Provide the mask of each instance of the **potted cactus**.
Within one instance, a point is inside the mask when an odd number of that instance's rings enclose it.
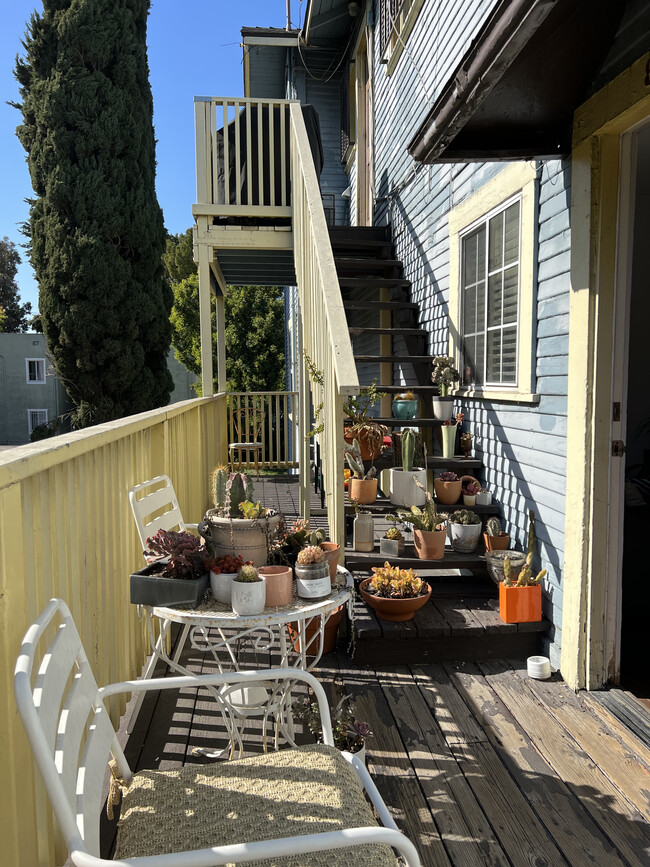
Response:
[[[326,560],[325,553],[319,546],[309,545],[299,551],[295,567],[296,583],[296,592],[299,597],[313,600],[323,598],[329,595],[331,591],[331,583],[329,566]]]
[[[219,466],[213,470],[211,477],[212,496],[215,508],[208,511],[198,528],[199,532],[214,549],[216,557],[241,555],[244,561],[250,561],[257,566],[265,565],[268,561],[269,552],[275,539],[280,516],[272,510],[261,507],[259,502],[253,502],[253,485],[249,475],[239,472],[232,474],[226,466]]]
[[[462,485],[463,501],[464,506],[476,506],[476,496],[480,489],[480,484],[475,480],[468,480]]]
[[[504,550],[509,547],[510,539],[509,535],[501,530],[501,522],[495,515],[486,521],[485,527],[485,531],[483,535],[486,551],[489,552],[500,550]]]
[[[396,394],[392,402],[392,413],[395,418],[402,420],[407,420],[415,418],[418,406],[418,402],[413,392],[410,390],[402,394]]]
[[[365,505],[374,503],[377,496],[377,486],[376,469],[373,465],[366,473],[361,449],[358,440],[354,439],[350,445],[346,440],[344,450],[345,456],[353,476],[348,481],[348,492],[350,500]]]
[[[536,542],[535,519],[532,509],[529,513],[529,530],[527,552],[525,562],[518,575],[514,576],[511,567],[510,557],[506,555],[503,561],[504,580],[499,584],[499,611],[501,619],[507,623],[538,622],[542,620],[541,599],[541,581],[546,574],[546,570],[541,570],[537,575],[533,575],[532,568]]]
[[[426,468],[413,467],[415,443],[415,434],[412,429],[408,428],[403,431],[401,441],[402,467],[392,467],[389,472],[390,484],[390,500],[394,505],[409,507],[413,505],[422,506],[426,501],[425,493],[427,482]]]
[[[360,591],[363,598],[375,611],[379,619],[402,622],[413,618],[415,612],[427,602],[431,594],[431,587],[411,569],[401,569],[386,561],[382,567],[372,567],[373,576],[362,581],[360,585]]]
[[[254,615],[262,613],[265,607],[266,593],[265,578],[260,575],[256,567],[251,564],[245,564],[240,569],[231,586],[232,600],[232,607],[234,612],[239,615]]]
[[[130,602],[136,604],[155,606],[186,606],[195,607],[203,600],[209,579],[209,573],[205,566],[207,552],[200,540],[193,534],[187,531],[176,532],[161,529],[153,536],[147,539],[148,550],[144,555],[155,558],[147,566],[130,575]]]
[[[481,534],[482,524],[481,519],[477,514],[470,510],[466,509],[460,509],[450,514],[448,524],[448,530],[453,550],[463,553],[471,553],[476,549]]]
[[[380,555],[388,557],[398,557],[403,555],[404,551],[405,543],[403,535],[398,527],[394,526],[387,529],[383,537],[380,538]]]
[[[455,361],[453,357],[443,356],[436,356],[433,360],[433,369],[431,377],[432,383],[439,386],[439,396],[433,397],[433,403],[434,417],[443,420],[447,420],[451,419],[453,411],[453,397],[449,396],[450,387],[459,380],[460,374],[454,365]]]
[[[447,534],[446,522],[448,517],[446,514],[438,513],[434,501],[429,492],[425,490],[425,503],[423,507],[413,506],[408,510],[397,510],[396,515],[387,515],[388,520],[410,525],[413,529],[415,552],[420,559],[436,560],[443,559]]]

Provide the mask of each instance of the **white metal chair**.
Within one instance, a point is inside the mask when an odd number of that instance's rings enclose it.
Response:
[[[168,530],[196,530],[198,525],[185,522],[181,512],[173,485],[169,477],[165,475],[160,475],[134,486],[129,492],[129,500],[137,528],[143,551],[147,548],[146,540],[160,529]]]
[[[338,867],[354,863],[378,866],[396,863],[395,849],[409,867],[419,867],[419,857],[412,843],[399,832],[366,769],[358,759],[333,747],[329,711],[324,691],[316,679],[307,672],[285,669],[121,682],[98,688],[68,606],[61,599],[53,599],[26,633],[15,668],[14,687],[17,706],[74,867],[96,867],[115,863],[99,857],[99,817],[106,766],[112,754],[123,797],[116,853],[118,863],[150,867],[195,867],[262,860],[265,865],[285,855],[301,855],[300,865]],[[177,770],[131,772],[103,702],[118,693],[157,689],[174,689],[260,680],[292,679],[306,682],[314,691],[321,713],[324,745],[283,750],[237,761],[185,766]],[[363,793],[365,789],[384,827],[378,824]],[[57,629],[48,647],[44,633],[52,635],[51,622]]]

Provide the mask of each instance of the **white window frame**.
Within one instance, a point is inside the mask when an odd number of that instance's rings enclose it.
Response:
[[[465,397],[531,403],[538,402],[539,396],[533,390],[535,372],[533,339],[535,314],[534,304],[535,204],[535,183],[538,169],[529,163],[511,163],[476,192],[451,211],[449,217],[450,259],[449,322],[449,354],[456,359],[456,366],[460,369],[461,360],[462,302],[461,296],[462,256],[462,241],[467,234],[515,201],[520,200],[520,241],[517,346],[517,369],[516,384],[460,386],[455,393]]]
[[[26,381],[28,385],[42,384],[46,384],[46,359],[42,357],[25,358],[26,370]],[[42,370],[42,378],[38,379],[30,379],[30,363],[37,363]]]
[[[35,409],[27,409],[28,421],[28,435],[31,436],[35,428],[42,424],[47,424],[49,421],[48,409]],[[44,414],[45,417],[44,420],[39,421],[32,425],[32,413],[39,413]]]
[[[387,64],[387,74],[392,75],[419,14],[424,4],[424,0],[402,0],[395,20],[391,24],[391,29],[389,37],[381,58],[381,62]],[[387,6],[387,13],[390,14],[390,0],[380,0],[381,4]],[[405,11],[404,6],[409,6]]]

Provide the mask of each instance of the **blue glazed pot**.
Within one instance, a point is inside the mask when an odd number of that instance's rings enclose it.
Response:
[[[416,416],[418,404],[418,400],[394,400],[392,403],[392,411],[395,418],[402,420],[412,419]]]

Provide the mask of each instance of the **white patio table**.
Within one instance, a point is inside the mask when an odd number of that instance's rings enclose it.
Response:
[[[153,654],[148,670],[153,671],[156,659],[165,662],[171,670],[184,674],[192,673],[180,663],[180,657],[188,638],[193,649],[210,654],[221,672],[240,669],[240,650],[244,641],[253,653],[275,651],[279,653],[277,667],[311,670],[322,657],[325,625],[334,612],[345,604],[352,619],[354,592],[353,577],[342,567],[338,567],[336,581],[329,596],[316,602],[295,596],[288,606],[266,608],[260,615],[238,615],[227,605],[208,595],[205,601],[195,609],[144,606]],[[223,691],[210,690],[217,701],[230,737],[230,754],[234,753],[236,743],[240,753],[243,748],[237,719],[244,721],[249,716],[263,716],[265,724],[271,714],[275,719],[275,742],[277,747],[278,731],[294,747],[291,707],[291,681],[283,681],[276,684],[263,682],[244,688],[237,687]],[[182,624],[183,629],[172,656],[168,655],[166,637],[172,623]],[[153,617],[161,621],[160,633],[156,638],[153,626]],[[288,635],[288,623],[293,625],[297,633],[297,639]],[[137,713],[137,707],[132,714],[129,730],[133,727]],[[269,666],[254,664],[255,669]],[[202,751],[214,756],[214,751]]]

